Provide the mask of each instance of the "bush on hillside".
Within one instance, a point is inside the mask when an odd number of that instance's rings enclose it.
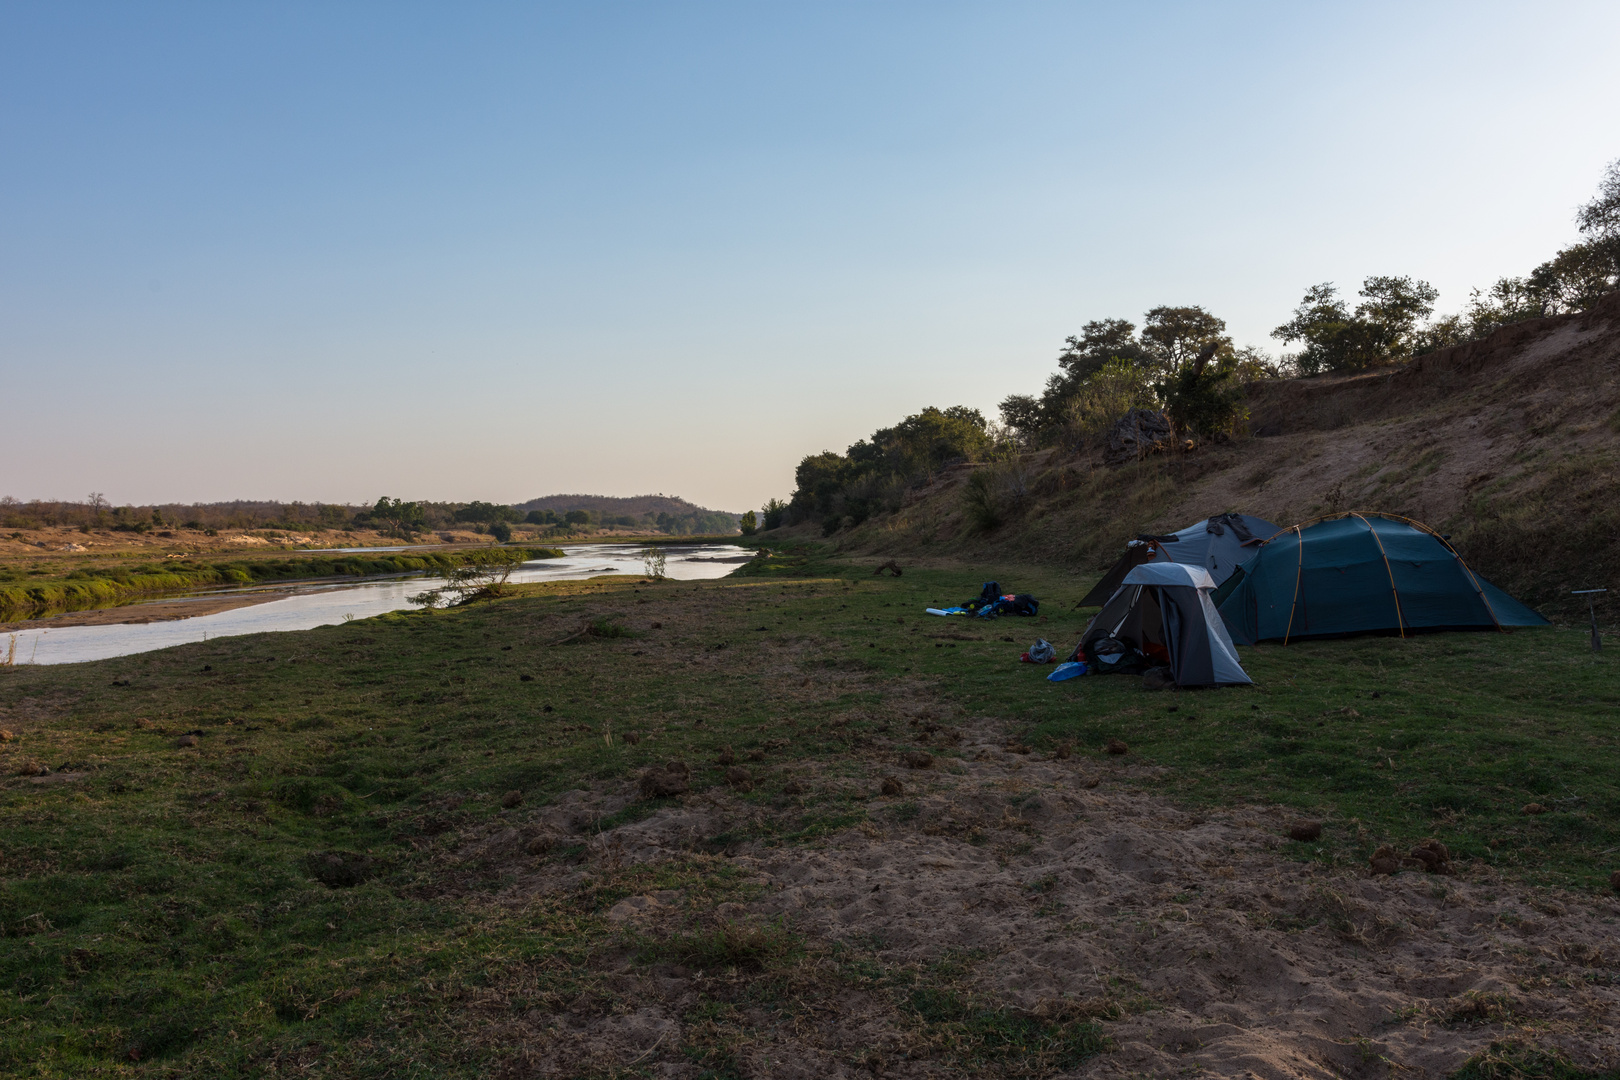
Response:
[[[1301,374],[1360,370],[1412,355],[1421,341],[1421,324],[1431,315],[1438,292],[1431,284],[1405,277],[1367,277],[1360,291],[1362,302],[1351,312],[1331,282],[1310,287],[1290,320],[1273,330],[1271,335],[1287,344],[1302,342],[1306,346],[1293,361]]]
[[[1229,353],[1223,357],[1217,357],[1217,346],[1212,343],[1191,362],[1184,365],[1160,385],[1160,394],[1166,404],[1165,411],[1179,436],[1205,440],[1231,436],[1247,417],[1243,386],[1238,377],[1236,357]]]
[[[803,458],[795,473],[796,489],[784,512],[791,521],[821,520],[857,525],[876,512],[898,509],[908,488],[954,463],[983,460],[993,451],[997,438],[979,410],[958,406],[942,410],[931,406],[852,445],[844,455],[829,451]]]
[[[1147,312],[1139,335],[1134,323],[1120,318],[1088,322],[1081,336],[1068,338],[1058,358],[1059,371],[1050,376],[1041,396],[1011,395],[1000,404],[1001,420],[1027,449],[1055,445],[1078,450],[1098,443],[1121,417],[1138,408],[1156,412],[1170,405],[1166,393],[1207,348],[1214,347],[1220,375],[1235,385],[1283,374],[1283,366],[1254,347],[1234,348],[1223,320],[1199,306],[1160,306]]]
[[[989,532],[1022,514],[1030,494],[1028,470],[1017,458],[981,466],[970,475],[963,487],[962,502],[964,512],[971,527],[977,532]]]

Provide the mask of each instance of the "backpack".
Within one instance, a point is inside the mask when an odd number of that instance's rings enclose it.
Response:
[[[1090,674],[1140,674],[1153,665],[1140,651],[1112,636],[1101,636],[1092,640],[1084,649]]]

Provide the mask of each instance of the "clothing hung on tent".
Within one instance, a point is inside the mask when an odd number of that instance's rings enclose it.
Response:
[[[1263,519],[1236,513],[1226,513],[1197,522],[1175,533],[1162,535],[1143,534],[1128,544],[1126,552],[1080,602],[1081,607],[1101,605],[1110,598],[1133,567],[1149,563],[1176,563],[1201,567],[1209,573],[1216,586],[1223,584],[1235,569],[1252,555],[1258,545],[1279,531],[1277,526]]]
[[[1234,640],[1245,643],[1361,633],[1453,629],[1499,629],[1547,624],[1544,618],[1473,572],[1447,541],[1419,523],[1392,515],[1353,512],[1317,520],[1282,532],[1261,545],[1216,594],[1215,602]]]
[[[1174,683],[1185,687],[1252,683],[1210,598],[1216,585],[1206,569],[1169,562],[1136,566],[1126,574],[1120,586],[1088,624],[1081,638],[1080,651],[1092,658],[1117,643],[1168,663]]]

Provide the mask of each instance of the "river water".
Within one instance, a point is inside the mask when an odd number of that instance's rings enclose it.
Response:
[[[355,585],[348,583],[298,587],[300,591],[280,599],[209,615],[163,622],[30,629],[0,636],[0,652],[9,651],[14,635],[16,663],[58,664],[104,659],[220,637],[271,631],[304,630],[412,607],[406,598],[432,586],[421,578],[398,578]],[[583,579],[606,574],[644,574],[640,545],[565,545],[563,557],[523,563],[508,580],[517,583]],[[664,545],[666,577],[681,580],[711,579],[725,576],[751,557],[749,551],[730,544]],[[137,614],[141,605],[131,605],[131,614]]]

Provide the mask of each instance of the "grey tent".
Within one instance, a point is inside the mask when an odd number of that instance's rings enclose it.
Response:
[[[1274,523],[1250,515],[1226,513],[1197,522],[1175,533],[1162,535],[1143,534],[1129,543],[1126,552],[1079,603],[1080,607],[1099,606],[1110,598],[1133,567],[1149,563],[1176,563],[1201,567],[1208,571],[1217,587],[1224,583],[1237,567],[1252,557],[1258,545],[1281,531]]]
[[[1168,662],[1175,683],[1187,687],[1252,683],[1241,665],[1228,631],[1210,598],[1216,586],[1209,572],[1199,567],[1166,562],[1141,565],[1129,570],[1117,591],[1090,622],[1082,635],[1081,649],[1089,657],[1094,655],[1093,643],[1111,637],[1153,658]]]

